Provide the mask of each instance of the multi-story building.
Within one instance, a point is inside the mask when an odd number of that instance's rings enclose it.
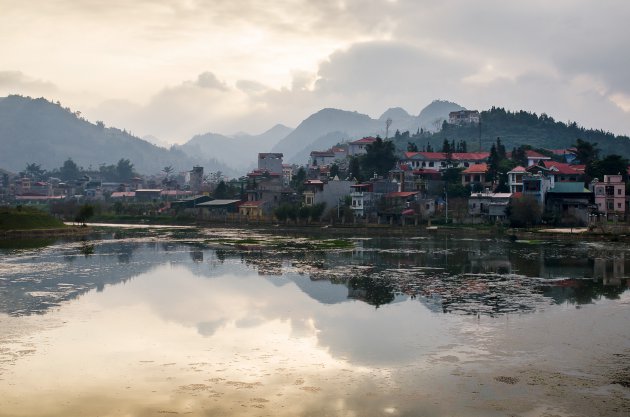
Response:
[[[478,124],[480,121],[480,113],[476,110],[462,110],[449,113],[449,124],[459,125],[474,124]]]
[[[489,156],[489,152],[468,152],[462,153],[455,152],[451,153],[433,152],[406,152],[400,162],[401,165],[405,164],[414,169],[425,168],[433,169],[440,171],[453,167],[460,168],[467,168],[473,165],[487,162]]]
[[[589,188],[594,195],[594,200],[598,213],[602,214],[609,218],[615,215],[625,217],[625,184],[622,175],[604,175],[604,179],[602,183],[596,179],[591,182]]]
[[[377,138],[371,137],[364,137],[364,138],[348,143],[348,156],[355,156],[362,155],[367,153],[366,146],[375,142]]]

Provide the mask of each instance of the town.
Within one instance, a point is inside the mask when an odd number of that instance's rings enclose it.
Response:
[[[397,154],[391,140],[399,140],[400,132],[392,139],[368,136],[353,141],[343,141],[327,150],[312,150],[307,165],[283,164],[283,153],[259,153],[257,167],[240,178],[226,179],[220,172],[206,173],[200,165],[188,171],[175,173],[169,165],[158,175],[146,176],[136,174],[131,161],[122,159],[115,165],[103,165],[97,170],[81,170],[70,158],[58,169],[46,173],[38,164],[30,164],[20,173],[0,172],[0,197],[3,204],[39,206],[66,220],[72,219],[79,206],[89,204],[99,213],[142,216],[185,217],[201,220],[276,222],[304,224],[324,222],[348,224],[419,225],[444,224],[508,224],[515,227],[535,226],[541,224],[572,227],[625,222],[629,204],[626,196],[627,162],[615,154],[599,160],[596,146],[580,139],[569,149],[531,149],[523,145],[507,153],[499,137],[487,151],[470,152],[467,142],[444,141],[442,148],[437,152],[428,145],[421,150],[409,142],[408,151]],[[479,123],[478,111],[450,112],[449,123],[458,125]]]

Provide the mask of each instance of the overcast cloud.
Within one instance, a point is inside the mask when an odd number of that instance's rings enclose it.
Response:
[[[120,0],[0,0],[0,95],[15,93],[60,100],[93,120],[126,129],[140,136],[151,134],[168,141],[183,142],[195,134],[207,132],[231,133],[239,131],[258,133],[280,122],[292,126],[324,106],[359,111],[377,117],[389,107],[401,106],[414,115],[434,99],[452,100],[468,108],[485,109],[493,105],[547,113],[558,119],[576,121],[582,125],[630,135],[630,28],[630,3],[620,0],[563,0],[549,1],[451,0],[434,1],[400,0],[281,0],[262,2],[251,0],[144,0],[131,2]]]

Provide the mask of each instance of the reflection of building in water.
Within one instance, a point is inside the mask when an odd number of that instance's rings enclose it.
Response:
[[[195,262],[203,262],[204,258],[204,254],[202,250],[191,250],[190,255],[191,259]]]
[[[595,258],[593,261],[593,279],[602,280],[604,285],[621,285],[621,280],[625,274],[625,257],[623,252],[620,252],[613,255],[612,258]]]
[[[485,256],[482,254],[469,254],[470,273],[481,273],[488,272],[500,274],[512,274],[512,264],[506,256]]]

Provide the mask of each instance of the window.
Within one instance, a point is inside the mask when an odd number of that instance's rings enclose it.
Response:
[[[620,195],[622,194],[622,189],[620,188],[617,189],[617,194]]]
[[[620,209],[621,209],[621,203],[617,203],[617,208]]]

